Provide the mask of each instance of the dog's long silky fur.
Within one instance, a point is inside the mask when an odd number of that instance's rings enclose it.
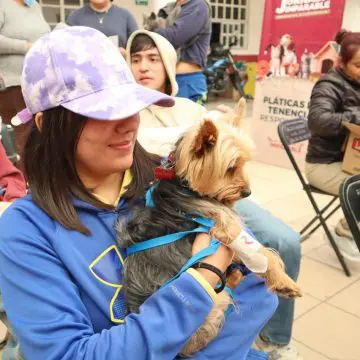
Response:
[[[156,185],[152,193],[152,199],[156,208],[135,208],[129,221],[120,219],[116,227],[120,246],[126,248],[133,244],[160,236],[193,229],[199,225],[188,219],[188,215],[210,218],[217,214],[217,221],[225,228],[230,218],[239,223],[239,218],[235,212],[215,199],[202,196],[181,185],[178,181],[160,180]],[[157,247],[150,250],[136,253],[126,258],[123,268],[124,284],[124,292],[129,311],[137,313],[141,304],[151,295],[155,292],[168,280],[175,276],[191,256],[192,247],[196,234],[192,234],[171,244]],[[224,290],[218,297],[217,302],[201,327],[196,331],[182,350],[181,354],[187,356],[199,351],[213,340],[221,329],[225,318],[224,314],[232,299]],[[180,148],[181,140],[176,145]]]
[[[174,182],[162,180],[158,182],[153,194],[154,208],[135,208],[128,223],[125,219],[120,219],[116,227],[120,245],[126,248],[133,244],[167,234],[171,234],[196,228],[199,225],[188,219],[185,214],[190,214],[196,216],[204,216],[204,208],[216,206],[216,201],[209,199],[205,201],[198,195]],[[192,247],[196,234],[191,234],[171,244],[157,247],[149,250],[136,253],[126,258],[123,268],[124,284],[124,290],[127,306],[130,312],[138,313],[140,305],[151,295],[160,288],[162,284],[176,275],[192,254]],[[182,351],[183,355],[188,356],[198,351],[207,345],[217,335],[221,328],[224,320],[224,313],[231,302],[229,295],[223,291],[214,307],[203,324],[191,338]],[[203,205],[198,209],[199,201]]]

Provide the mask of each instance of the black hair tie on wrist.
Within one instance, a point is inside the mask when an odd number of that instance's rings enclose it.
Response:
[[[201,268],[204,269],[214,272],[220,279],[221,281],[221,285],[218,287],[214,289],[216,293],[219,293],[224,290],[224,289],[226,285],[226,277],[225,273],[221,272],[218,268],[212,265],[202,262],[198,262],[192,266],[192,268],[197,269]]]

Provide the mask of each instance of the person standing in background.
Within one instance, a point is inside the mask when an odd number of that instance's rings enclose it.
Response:
[[[181,6],[181,10],[176,19],[174,24],[165,28],[158,28],[153,30],[164,37],[173,45],[175,49],[180,49],[180,58],[177,65],[176,71],[177,75],[176,79],[179,89],[177,96],[187,98],[204,106],[207,99],[207,87],[206,78],[203,72],[206,66],[208,51],[210,47],[211,27],[210,6],[206,0],[176,0],[176,6]]]
[[[138,29],[137,23],[131,13],[127,10],[112,4],[112,0],[90,0],[88,4],[70,14],[66,22],[71,26],[85,26],[93,28],[101,32],[105,35],[111,38],[115,36],[117,37],[116,42],[124,56],[127,41],[131,34]]]
[[[0,97],[0,116],[5,124],[9,124],[12,118],[19,111],[24,108],[24,102],[20,86],[21,74],[25,55],[35,41],[43,35],[49,32],[50,28],[44,18],[39,4],[34,0],[0,0],[0,74],[3,79],[1,86]],[[25,140],[29,126],[20,127],[15,129],[16,146],[17,152],[21,155]]]

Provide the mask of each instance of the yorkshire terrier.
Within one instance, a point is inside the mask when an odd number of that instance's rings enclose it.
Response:
[[[275,251],[263,247],[253,239],[249,239],[245,234],[242,221],[232,207],[235,202],[250,195],[249,182],[244,167],[251,155],[251,145],[238,130],[240,120],[235,116],[225,116],[221,119],[213,120],[207,119],[195,125],[184,133],[177,142],[173,153],[160,169],[160,179],[152,187],[152,200],[155,206],[135,209],[129,220],[120,219],[116,228],[120,245],[125,248],[148,239],[193,229],[198,227],[190,217],[201,217],[215,220],[215,224],[209,234],[235,251],[235,262],[243,263],[252,271],[264,278],[269,289],[281,296],[290,297],[301,296],[301,290],[285,272],[283,262]],[[138,252],[126,258],[123,269],[125,296],[129,312],[137,313],[141,304],[167,281],[175,276],[192,255],[192,247],[195,237],[194,232],[178,241],[148,250]],[[219,299],[202,326],[192,336],[180,353],[185,356],[190,356],[203,348],[216,337],[225,320],[225,313],[232,300],[227,291],[223,291],[218,294]],[[242,274],[237,271],[228,278],[228,286],[234,288],[242,278]],[[244,106],[244,101],[238,104]]]

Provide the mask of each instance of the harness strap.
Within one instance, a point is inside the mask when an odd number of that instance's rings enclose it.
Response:
[[[132,245],[126,249],[127,256],[131,255],[138,252],[148,250],[156,247],[170,244],[179,240],[192,233],[209,233],[209,228],[204,226],[200,226],[192,230],[170,234],[151,239],[143,241],[139,243]]]
[[[200,225],[196,229],[166,235],[151,239],[146,240],[135,244],[127,248],[126,251],[127,257],[135,253],[151,249],[160,246],[170,244],[179,240],[192,233],[210,233],[211,228],[215,225],[215,221],[207,218],[192,216],[187,216],[188,219]],[[188,260],[174,277],[165,282],[162,286],[166,285],[178,277],[184,272],[198,262],[207,257],[214,254],[221,245],[219,241],[213,238],[212,238],[209,246],[197,253]],[[155,207],[152,197],[152,193],[157,185],[156,185],[148,190],[146,194],[146,206],[153,208]]]

